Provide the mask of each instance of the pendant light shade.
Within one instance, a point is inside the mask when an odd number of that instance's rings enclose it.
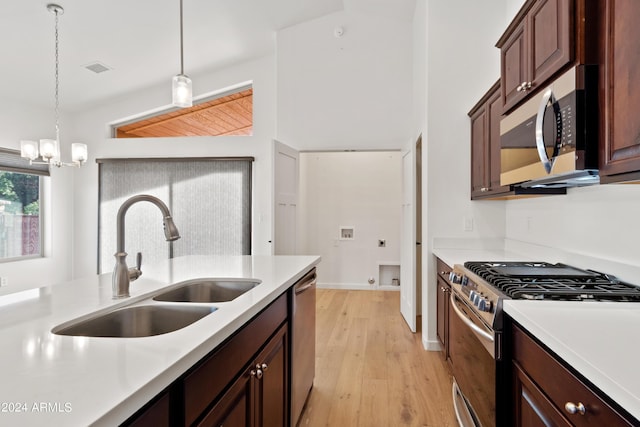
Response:
[[[172,80],[172,105],[179,107],[192,107],[192,83],[191,79],[187,76],[183,74],[179,74],[174,76]]]
[[[180,73],[173,77],[172,84],[172,104],[177,107],[192,107],[192,83],[190,78],[184,74],[183,36],[183,0],[180,0]]]

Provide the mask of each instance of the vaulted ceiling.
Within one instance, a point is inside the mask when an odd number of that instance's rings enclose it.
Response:
[[[171,77],[179,72],[179,0],[54,0],[65,9],[60,21],[60,106],[63,111],[77,111],[132,92],[170,81]],[[340,11],[369,14],[410,21],[415,5],[414,0],[184,0],[184,65],[186,74],[194,75],[275,52],[276,31]],[[54,15],[47,10],[47,0],[32,0],[14,1],[4,0],[0,30],[0,54],[3,60],[0,82],[0,98],[8,102],[14,100],[31,105],[52,107],[54,94]],[[97,74],[85,68],[98,61],[111,69]]]

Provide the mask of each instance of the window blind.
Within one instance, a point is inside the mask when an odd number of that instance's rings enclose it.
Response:
[[[29,160],[21,157],[19,150],[15,150],[4,148],[0,148],[0,170],[8,172],[15,172],[43,176],[50,176],[49,165],[47,164],[29,164]]]
[[[187,255],[247,255],[251,253],[251,205],[252,157],[243,158],[135,159],[99,159],[99,244],[98,273],[111,271],[115,261],[117,211],[124,201],[137,194],[149,194],[160,198],[170,209],[181,236],[179,240],[172,242],[165,242],[162,224],[162,215],[156,206],[147,202],[136,203],[127,210],[125,221],[125,250],[129,254],[128,265],[134,265],[136,252],[142,252],[143,266],[172,257]]]

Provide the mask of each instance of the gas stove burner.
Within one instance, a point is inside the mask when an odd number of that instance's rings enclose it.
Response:
[[[563,264],[552,264],[544,262],[466,262],[463,266],[512,299],[583,301],[609,301],[640,302],[640,288],[620,281],[614,277],[591,270],[583,270]]]

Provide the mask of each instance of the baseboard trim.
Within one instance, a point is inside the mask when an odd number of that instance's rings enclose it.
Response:
[[[367,285],[351,283],[323,283],[317,282],[317,288],[326,289],[349,290],[358,290],[381,291],[399,291],[399,287],[395,286],[381,286]]]
[[[442,349],[440,344],[438,340],[428,340],[423,337],[422,342],[425,349],[425,350],[430,351],[441,351]]]

